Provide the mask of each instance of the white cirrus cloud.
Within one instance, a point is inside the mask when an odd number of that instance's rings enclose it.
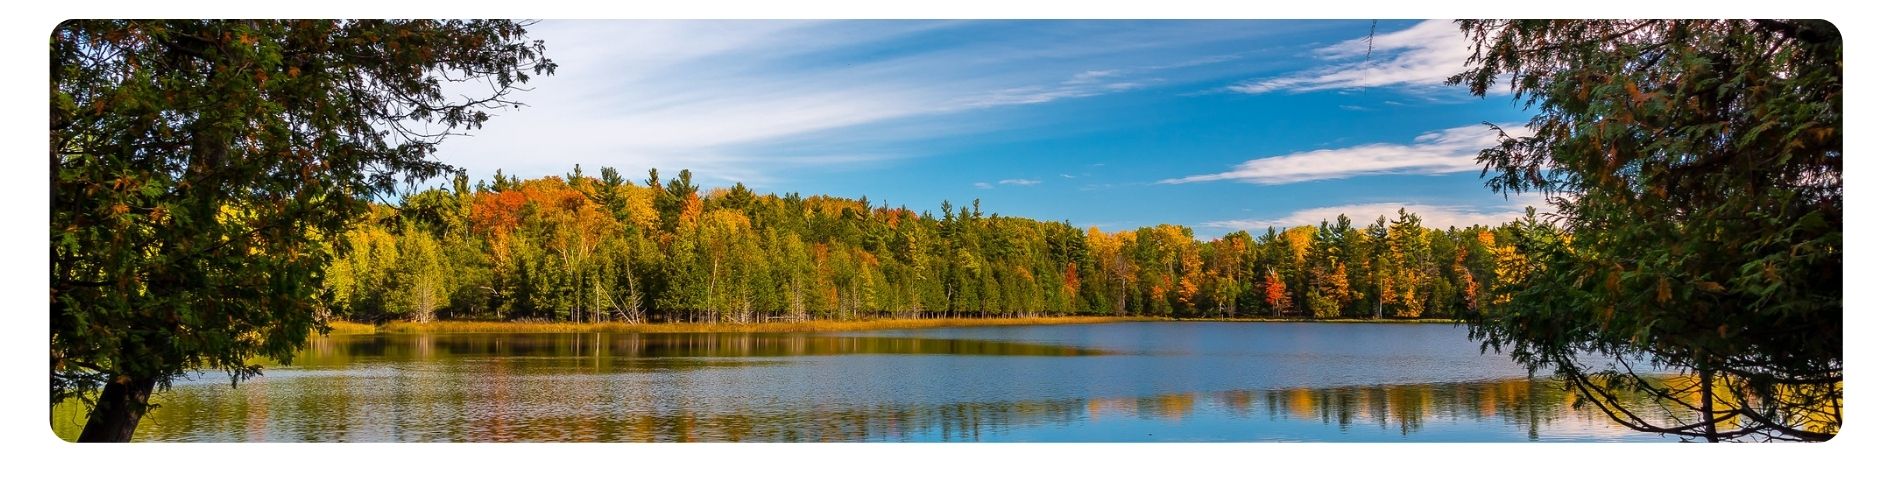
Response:
[[[1497,144],[1498,134],[1487,125],[1472,125],[1425,133],[1406,144],[1377,143],[1334,149],[1315,150],[1261,158],[1246,161],[1225,172],[1161,180],[1162,185],[1231,180],[1267,185],[1272,185],[1374,174],[1437,174],[1483,170],[1476,160],[1478,152]],[[1529,135],[1529,129],[1520,124],[1500,125],[1507,134],[1514,136]]]
[[[1471,53],[1471,45],[1452,20],[1428,20],[1403,30],[1385,34],[1359,38],[1315,49],[1313,55],[1334,63],[1312,69],[1232,85],[1227,88],[1236,92],[1254,94],[1280,91],[1295,92],[1392,86],[1413,88],[1442,87],[1445,79],[1464,70],[1464,65]],[[1367,53],[1370,39],[1372,54]]]
[[[1317,225],[1324,221],[1333,222],[1339,215],[1347,215],[1354,227],[1364,227],[1383,215],[1389,222],[1398,218],[1398,211],[1403,209],[1420,217],[1422,225],[1433,228],[1466,227],[1473,225],[1497,226],[1523,216],[1523,206],[1478,207],[1465,205],[1438,205],[1415,203],[1382,202],[1352,204],[1302,209],[1277,217],[1212,221],[1202,224],[1204,227],[1234,230],[1253,230],[1271,227],[1284,228],[1306,225]]]
[[[1141,88],[1158,83],[1161,79],[1131,80],[1114,80],[1131,72],[1143,72],[1149,69],[1130,70],[1115,69],[1111,70],[1087,70],[1073,75],[1059,83],[1004,88],[958,99],[947,105],[953,108],[985,108],[997,106],[1038,104],[1067,99],[1090,97]]]
[[[999,181],[999,184],[1005,185],[1022,186],[1030,186],[1039,184],[1043,181],[1032,179],[1005,179]]]
[[[1236,55],[1267,40],[1293,35],[1296,26],[1229,22],[1211,30],[1198,23],[1156,23],[1132,29],[1110,22],[1011,23],[907,21],[641,21],[548,21],[532,26],[533,37],[546,41],[548,55],[560,64],[556,76],[532,78],[532,91],[514,95],[528,107],[496,116],[471,138],[452,139],[441,147],[440,158],[482,177],[501,167],[522,177],[563,173],[574,163],[634,170],[657,166],[667,173],[686,166],[705,179],[756,183],[793,177],[801,171],[874,166],[891,154],[907,154],[906,142],[939,139],[941,135],[987,132],[1026,116],[997,110],[1215,80],[1250,71],[1245,65],[1264,62]],[[447,88],[476,94],[485,87]]]

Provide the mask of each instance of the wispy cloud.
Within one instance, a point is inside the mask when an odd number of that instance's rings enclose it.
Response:
[[[975,188],[980,189],[991,189],[994,187],[990,183],[984,182],[976,182],[971,185]]]
[[[1158,23],[1129,30],[1112,23],[1044,23],[1006,24],[953,22],[793,21],[564,21],[540,23],[532,29],[561,67],[555,76],[533,79],[534,91],[518,95],[529,107],[499,115],[471,138],[449,140],[440,156],[480,177],[498,166],[522,176],[562,173],[575,162],[593,166],[691,168],[704,178],[758,182],[804,170],[873,164],[858,157],[911,151],[897,144],[959,132],[989,131],[1006,123],[994,117],[949,119],[983,110],[1099,96],[1132,90],[1224,78],[1242,71],[1228,63],[1238,57],[1204,53],[1237,52],[1275,34],[1263,29],[1215,28],[1186,23]]]
[[[1446,78],[1462,71],[1470,52],[1470,44],[1451,20],[1429,20],[1400,31],[1355,39],[1319,48],[1313,51],[1315,56],[1331,62],[1324,66],[1280,76],[1245,82],[1227,87],[1231,91],[1254,94],[1279,91],[1296,92],[1373,87],[1442,87]],[[1373,52],[1368,54],[1369,38]]]
[[[1007,88],[976,95],[956,101],[950,106],[970,108],[984,108],[997,106],[1039,104],[1065,99],[1089,97],[1141,88],[1160,83],[1163,79],[1146,77],[1138,80],[1122,80],[1125,76],[1148,72],[1157,67],[1146,67],[1137,69],[1087,70],[1073,75],[1060,83],[1052,85],[1036,85]]]
[[[1423,224],[1429,227],[1442,228],[1450,226],[1463,227],[1474,225],[1495,226],[1518,218],[1523,215],[1522,207],[1505,206],[1489,207],[1384,202],[1351,204],[1297,210],[1286,215],[1269,218],[1224,220],[1208,222],[1201,225],[1208,228],[1235,230],[1253,230],[1271,227],[1282,228],[1306,225],[1317,225],[1323,221],[1333,221],[1340,215],[1346,215],[1356,227],[1362,227],[1382,216],[1387,217],[1389,221],[1396,219],[1400,208],[1419,216]]]
[[[1034,179],[1005,179],[999,181],[999,184],[1005,185],[1022,186],[1030,186],[1040,184],[1042,181]]]
[[[1366,174],[1436,174],[1482,170],[1476,160],[1477,153],[1497,143],[1497,134],[1485,125],[1472,125],[1421,134],[1409,144],[1374,143],[1336,149],[1325,149],[1261,158],[1243,162],[1230,171],[1162,180],[1162,184],[1176,184],[1231,180],[1267,185],[1342,178]],[[1528,129],[1519,124],[1503,125],[1506,132],[1515,135],[1528,135]]]
[[[473,138],[453,141],[442,149],[443,158],[469,168],[502,166],[522,175],[540,174],[578,162],[593,166],[690,168],[705,177],[729,180],[766,181],[768,172],[856,161],[846,156],[863,154],[858,148],[803,152],[798,159],[772,161],[765,170],[747,164],[753,157],[746,145],[910,115],[921,94],[913,88],[884,84],[849,86],[839,83],[849,76],[861,76],[865,68],[798,71],[787,77],[767,77],[781,65],[817,53],[934,28],[936,24],[907,24],[841,32],[821,29],[822,24],[809,22],[639,22],[547,22],[534,27],[534,35],[546,41],[550,55],[561,64],[558,75],[534,79],[534,91],[521,96],[532,107],[497,117]]]

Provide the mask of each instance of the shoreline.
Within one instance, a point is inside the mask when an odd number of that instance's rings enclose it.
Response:
[[[823,320],[787,322],[737,323],[634,323],[613,322],[595,323],[511,321],[436,321],[425,323],[395,321],[378,325],[346,321],[332,321],[330,334],[417,333],[510,333],[526,332],[541,333],[807,333],[969,327],[1033,326],[1161,321],[1172,322],[1311,323],[1356,324],[1454,324],[1451,319],[1354,319],[1234,318],[1180,318],[1116,316],[1047,316],[1019,318],[944,318],[855,320],[851,321]]]
[[[1228,322],[1254,322],[1299,323],[1376,324],[1457,324],[1461,321],[1446,318],[1382,318],[1378,319],[1370,318],[1339,318],[1323,319],[1301,318],[1176,318],[1166,320],[1173,321]]]

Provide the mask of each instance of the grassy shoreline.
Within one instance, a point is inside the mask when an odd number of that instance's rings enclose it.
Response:
[[[1199,322],[1282,322],[1351,324],[1356,323],[1387,323],[1408,324],[1453,323],[1448,319],[1322,319],[1253,318],[1187,318],[1088,316],[1057,316],[1057,317],[891,319],[847,321],[821,320],[794,322],[732,323],[644,323],[636,324],[616,322],[600,323],[502,321],[437,321],[426,323],[398,321],[377,325],[344,321],[331,322],[331,334],[412,333],[494,333],[517,332],[570,333],[616,332],[627,333],[772,333],[827,332],[998,326],[1034,326],[1102,323],[1168,321]]]

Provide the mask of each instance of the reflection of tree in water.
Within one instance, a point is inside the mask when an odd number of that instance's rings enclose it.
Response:
[[[1035,356],[1112,355],[1110,351],[1070,346],[996,340],[917,338],[909,337],[845,336],[791,333],[568,333],[497,334],[455,333],[451,334],[393,334],[317,337],[295,360],[297,366],[341,365],[366,357],[421,361],[472,356],[556,357],[775,357],[876,354]]]
[[[1417,432],[1428,421],[1446,419],[1480,419],[1501,418],[1508,424],[1528,426],[1531,438],[1536,439],[1536,427],[1550,419],[1567,416],[1568,393],[1552,381],[1513,380],[1427,385],[1423,384],[1326,388],[1301,388],[1260,392],[1261,405],[1270,418],[1289,418],[1301,420],[1315,420],[1334,425],[1344,431],[1356,425],[1375,425],[1381,428],[1396,427],[1402,436]]]
[[[1067,346],[1001,341],[803,334],[435,334],[320,337],[297,359],[298,370],[272,373],[267,384],[183,384],[164,394],[138,433],[138,440],[240,441],[961,441],[1016,440],[1030,428],[1053,428],[1049,435],[1110,436],[1084,433],[1087,425],[1132,421],[1144,431],[1214,419],[1235,419],[1234,426],[1318,441],[1329,431],[1394,439],[1423,433],[1425,426],[1462,420],[1517,429],[1532,439],[1547,436],[1606,437],[1611,426],[1596,411],[1571,411],[1573,395],[1554,382],[1517,379],[1479,382],[1172,393],[1132,397],[938,403],[779,403],[764,395],[729,393],[715,379],[651,377],[587,377],[626,373],[681,374],[704,368],[786,364],[776,357],[864,354],[940,354],[1014,356],[1079,356],[1105,353]],[[73,420],[55,408],[54,428],[63,435],[77,435]],[[374,369],[355,365],[366,357],[390,363]],[[473,364],[437,364],[455,358],[483,360]],[[1069,425],[1076,433],[1055,432]],[[1212,439],[1245,436],[1194,436]]]
[[[1217,414],[1241,418],[1265,429],[1270,421],[1318,422],[1342,432],[1366,428],[1397,430],[1401,437],[1421,432],[1426,423],[1453,420],[1494,421],[1526,431],[1535,440],[1541,427],[1565,418],[1585,427],[1608,427],[1594,411],[1571,411],[1572,395],[1555,382],[1526,380],[1165,394],[1141,397],[978,402],[923,405],[859,405],[827,404],[796,408],[741,408],[699,412],[685,400],[658,412],[619,411],[614,414],[560,407],[557,391],[510,385],[437,400],[417,396],[415,401],[349,401],[352,392],[369,393],[325,377],[306,382],[319,385],[276,392],[273,404],[260,385],[245,385],[226,398],[192,387],[175,392],[139,431],[139,440],[464,441],[622,441],[645,442],[700,441],[824,442],[839,441],[962,441],[1007,440],[1006,433],[1023,428],[1131,419],[1170,423]],[[503,395],[499,406],[488,393]]]
[[[1076,400],[997,403],[960,403],[926,406],[903,406],[883,405],[853,408],[839,406],[814,408],[801,412],[771,412],[699,415],[692,414],[656,415],[647,414],[623,416],[620,431],[596,436],[599,441],[667,442],[684,441],[803,442],[900,441],[980,441],[1014,426],[1068,423],[1081,419],[1083,405]]]

